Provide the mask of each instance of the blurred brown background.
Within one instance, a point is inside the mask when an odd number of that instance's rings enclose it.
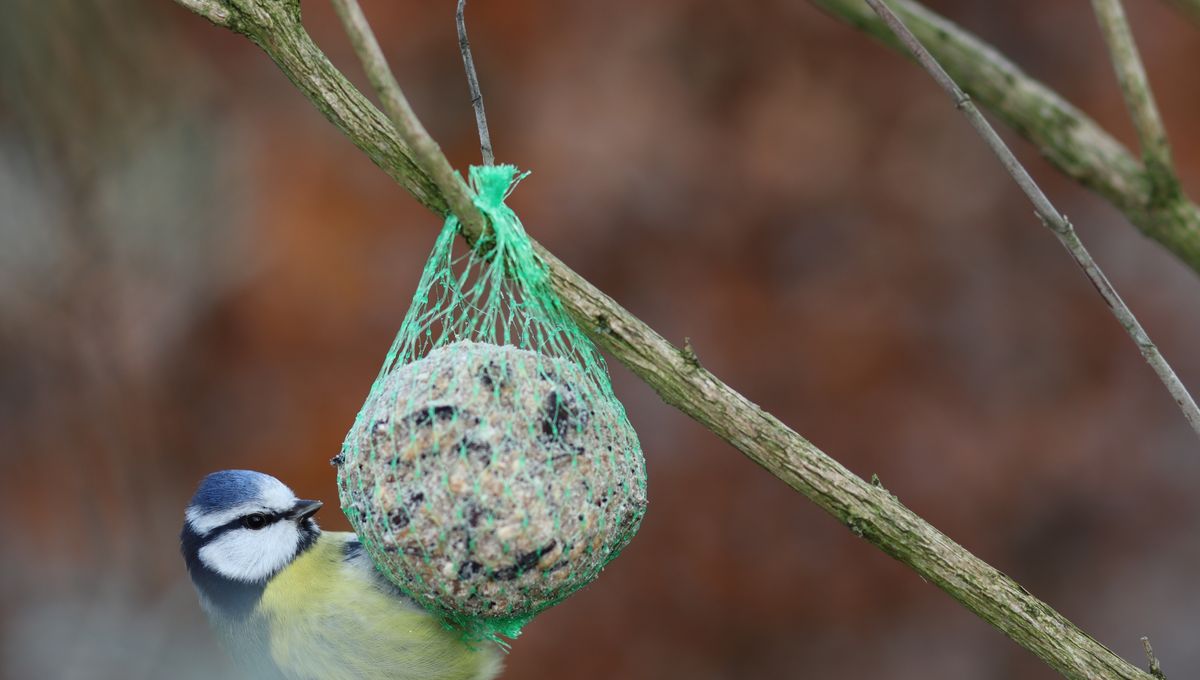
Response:
[[[537,239],[671,340],[689,340],[707,366],[864,477],[876,473],[905,503],[1130,660],[1141,663],[1139,636],[1149,635],[1172,678],[1200,674],[1200,446],[1140,355],[986,150],[926,76],[904,59],[799,0],[471,1],[468,17],[499,159],[534,170],[510,201]],[[12,679],[221,678],[228,668],[206,628],[175,546],[184,503],[204,472],[245,466],[275,473],[303,495],[337,501],[329,465],[396,332],[438,224],[318,115],[255,46],[162,0],[2,0],[0,29],[0,674]],[[641,435],[649,464],[651,508],[639,537],[594,585],[536,620],[512,648],[506,678],[1050,678],[1048,669],[931,586],[865,543],[703,429],[669,408],[620,365],[611,366],[617,389]],[[1065,180],[1017,142],[1032,171],[1073,222],[1186,382],[1200,390],[1200,278],[1133,230],[1109,205]],[[1087,2],[943,0],[931,6],[993,43],[1133,146],[1134,138]],[[363,2],[415,107],[459,168],[478,159],[473,121],[454,36],[453,1]],[[1200,195],[1200,29],[1158,0],[1127,1],[1186,185]],[[357,83],[364,80],[328,5],[308,0],[305,19],[316,39]],[[345,529],[345,519],[329,507],[323,526]]]

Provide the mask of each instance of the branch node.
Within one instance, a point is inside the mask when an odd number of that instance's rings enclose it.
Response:
[[[864,538],[866,534],[867,523],[865,519],[853,516],[847,520],[847,526],[854,535],[860,538]]]
[[[1034,214],[1045,227],[1060,237],[1067,237],[1074,232],[1074,227],[1065,214],[1054,212],[1051,216],[1047,216],[1035,210]]]
[[[1159,680],[1166,680],[1166,675],[1162,672],[1159,661],[1155,655],[1148,636],[1143,636],[1141,639],[1148,662],[1149,666],[1149,671],[1151,675]]]
[[[690,342],[690,338],[685,338],[685,344],[680,353],[685,363],[693,368],[700,368],[701,366],[700,361]]]
[[[612,332],[612,328],[608,319],[604,314],[598,314],[594,320],[593,331],[599,335],[606,335]]]

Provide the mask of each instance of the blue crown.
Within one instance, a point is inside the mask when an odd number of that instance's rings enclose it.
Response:
[[[190,505],[206,512],[227,508],[260,497],[262,487],[273,478],[263,473],[247,470],[224,470],[209,474],[201,482],[191,501]]]

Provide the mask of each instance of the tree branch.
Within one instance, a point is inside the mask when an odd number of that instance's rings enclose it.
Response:
[[[1143,644],[1144,651],[1147,658],[1149,670],[1151,675],[1158,680],[1167,680],[1161,669],[1160,663],[1155,655],[1150,641],[1148,637],[1143,636],[1141,640]]]
[[[396,134],[390,121],[340,73],[312,40],[301,24],[298,0],[175,0],[181,5],[222,26],[244,35],[270,55],[285,75],[330,121],[376,164],[427,208],[441,215],[448,211],[448,203],[429,173],[417,165],[413,152]]]
[[[207,19],[211,22],[222,27],[229,27],[231,14],[223,5],[219,0],[175,0],[181,5],[195,13]]]
[[[1027,75],[990,45],[912,0],[892,0],[891,5],[909,28],[968,94],[1037,147],[1044,157],[1066,174],[1105,198],[1124,213],[1143,233],[1158,242],[1200,274],[1200,208],[1181,192],[1165,196],[1154,193],[1148,173],[1133,155],[1089,117],[1041,83]],[[811,0],[816,6],[897,48],[900,43],[863,0]]]
[[[334,6],[361,61],[371,83],[381,100],[384,110],[406,146],[412,149],[418,166],[432,176],[437,189],[441,191],[449,206],[469,235],[476,236],[485,229],[485,217],[475,208],[468,185],[449,163],[436,142],[428,133],[410,105],[395,79],[376,39],[356,0],[333,0]]]
[[[483,99],[473,58],[468,38],[465,20],[465,10],[466,0],[458,0],[456,12],[457,33],[472,102],[475,114],[481,149],[482,160],[484,165],[494,165],[494,155],[486,117]]]
[[[864,481],[699,365],[693,354],[675,347],[540,246],[536,247],[549,266],[553,286],[576,321],[599,344],[638,375],[668,403],[714,432],[862,537],[913,570],[1070,678],[1149,680],[1149,676],[1111,652],[1008,577],[970,553],[913,513],[884,488]],[[427,186],[394,130],[379,131],[379,113],[359,105],[360,95],[346,92],[345,79],[337,73],[303,31],[293,0],[222,0],[238,29],[260,45],[298,87],[360,148],[387,150],[370,157],[406,188]],[[246,7],[265,11],[270,21],[246,22]],[[443,205],[437,212],[445,215],[447,200],[430,192],[421,203]]]
[[[1160,116],[1139,54],[1120,0],[1092,0],[1092,4],[1113,62],[1115,71],[1127,106],[1139,139],[1145,170],[1154,195],[1166,200],[1180,193],[1180,185],[1175,172],[1165,128]]]
[[[1147,362],[1151,366],[1183,413],[1195,433],[1200,437],[1200,409],[1171,367],[1080,240],[1072,224],[1053,205],[964,91],[955,82],[896,14],[881,0],[865,0],[879,16],[910,53],[944,90],[995,154],[1010,175],[1033,204],[1038,217],[1068,251],[1102,297],[1113,315],[1130,336]],[[1100,5],[1108,0],[1095,0]]]

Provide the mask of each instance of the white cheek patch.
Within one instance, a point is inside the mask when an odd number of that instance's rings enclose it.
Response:
[[[226,578],[244,582],[262,582],[289,564],[296,555],[300,540],[300,533],[295,523],[283,519],[261,530],[240,528],[226,532],[201,548],[198,555],[204,565]]]

